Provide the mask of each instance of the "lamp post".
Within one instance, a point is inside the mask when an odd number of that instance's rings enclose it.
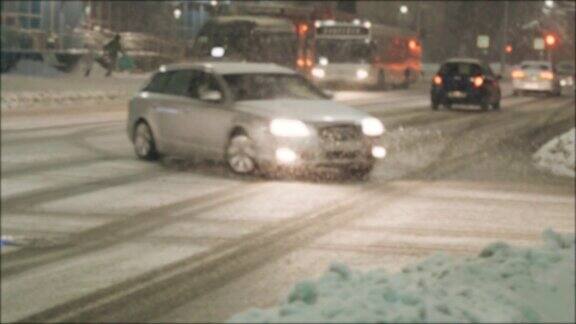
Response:
[[[508,43],[508,37],[507,39],[508,33],[508,1],[504,1],[504,17],[502,33],[502,43],[500,47],[501,52],[500,61],[500,73],[502,76],[505,74],[506,56],[506,46]]]
[[[399,13],[398,17],[399,21],[399,25],[404,26],[406,25],[408,13],[409,11],[408,7],[405,5],[401,5],[399,8]]]
[[[179,20],[182,14],[182,10],[179,8],[175,8],[173,12],[173,15],[176,21],[175,22],[175,38],[179,38]]]

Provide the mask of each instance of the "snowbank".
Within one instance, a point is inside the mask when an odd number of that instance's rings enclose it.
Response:
[[[333,264],[321,278],[315,281],[302,281],[293,288],[285,302],[278,307],[265,310],[255,309],[233,316],[228,322],[341,322],[498,322],[502,323],[521,322],[573,322],[575,314],[574,306],[575,300],[575,258],[574,235],[562,235],[547,229],[543,234],[544,246],[532,248],[513,247],[501,242],[494,243],[486,247],[478,256],[465,258],[437,254],[419,263],[405,268],[400,273],[389,274],[382,270],[363,273],[351,270],[343,264]]]
[[[26,75],[44,77],[51,77],[62,76],[64,73],[53,67],[41,61],[27,60],[19,60],[14,68],[9,72],[12,74]]]
[[[556,137],[541,147],[533,156],[537,167],[539,168],[560,176],[575,177],[576,162],[575,151],[575,142],[576,132],[574,127],[571,130],[560,136]]]
[[[86,101],[98,101],[116,99],[127,99],[139,89],[150,75],[146,74],[135,75],[115,74],[111,77],[104,77],[103,71],[99,70],[85,78],[80,68],[68,74],[54,74],[50,76],[42,72],[42,68],[38,67],[36,74],[28,75],[17,73],[8,73],[2,75],[1,103],[2,109],[23,108],[38,105],[44,106],[77,104]]]

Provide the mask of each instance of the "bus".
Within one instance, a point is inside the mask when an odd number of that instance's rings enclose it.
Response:
[[[294,24],[288,19],[259,16],[225,16],[213,18],[206,22],[200,30],[191,49],[190,58],[202,60],[224,60],[274,63],[292,68],[296,65],[297,36]]]
[[[416,33],[403,29],[373,24],[368,21],[337,22],[333,20],[315,21],[313,30],[306,43],[308,48],[306,60],[313,62],[313,67],[309,71],[310,76],[314,82],[322,85],[335,84],[345,84],[384,89],[391,87],[400,87],[407,88],[411,84],[417,81],[421,73],[421,45]]]

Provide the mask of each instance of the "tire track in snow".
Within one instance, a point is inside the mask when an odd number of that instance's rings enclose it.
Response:
[[[22,321],[126,321],[143,321],[155,315],[167,312],[183,303],[188,302],[249,272],[306,244],[315,238],[353,220],[363,216],[363,211],[368,211],[389,201],[402,196],[411,189],[396,188],[390,182],[371,184],[361,189],[349,198],[336,204],[332,203],[322,208],[318,208],[244,236],[237,240],[223,244],[203,253],[130,279],[126,281],[92,293],[70,302],[59,305],[26,318]],[[483,126],[486,121],[484,117],[482,120],[474,120],[465,127],[469,131]],[[452,169],[461,168],[469,162],[466,156],[461,156],[463,163],[451,164]],[[503,123],[517,117],[511,114]],[[461,141],[460,137],[454,137],[453,142]],[[138,300],[138,307],[134,307],[134,300]],[[495,128],[501,123],[488,125]],[[409,174],[401,178],[411,178]],[[455,143],[447,146],[454,147]]]
[[[25,272],[31,269],[46,265],[66,259],[104,249],[129,240],[133,238],[140,237],[163,226],[177,222],[182,218],[189,217],[189,213],[177,216],[171,214],[193,207],[189,212],[197,214],[201,214],[256,194],[263,193],[270,184],[266,183],[242,183],[237,185],[173,203],[161,206],[114,221],[105,224],[73,235],[56,249],[22,249],[3,256],[1,272],[2,279]]]

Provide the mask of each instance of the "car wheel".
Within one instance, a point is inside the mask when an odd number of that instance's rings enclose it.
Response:
[[[240,134],[231,138],[231,139],[226,150],[226,161],[230,169],[235,173],[244,175],[253,173],[256,168],[256,163],[254,159],[255,151],[253,142],[246,134]]]
[[[446,102],[442,105],[447,109],[451,109],[452,107],[452,103],[450,102]]]
[[[438,110],[439,106],[439,102],[436,100],[431,100],[431,106],[432,110]]]
[[[496,101],[496,102],[492,104],[492,109],[496,110],[500,110],[500,101]]]
[[[136,129],[134,135],[133,143],[135,152],[138,157],[143,160],[156,160],[159,156],[158,151],[157,153],[154,137],[150,128],[148,124],[142,121],[137,124]]]

